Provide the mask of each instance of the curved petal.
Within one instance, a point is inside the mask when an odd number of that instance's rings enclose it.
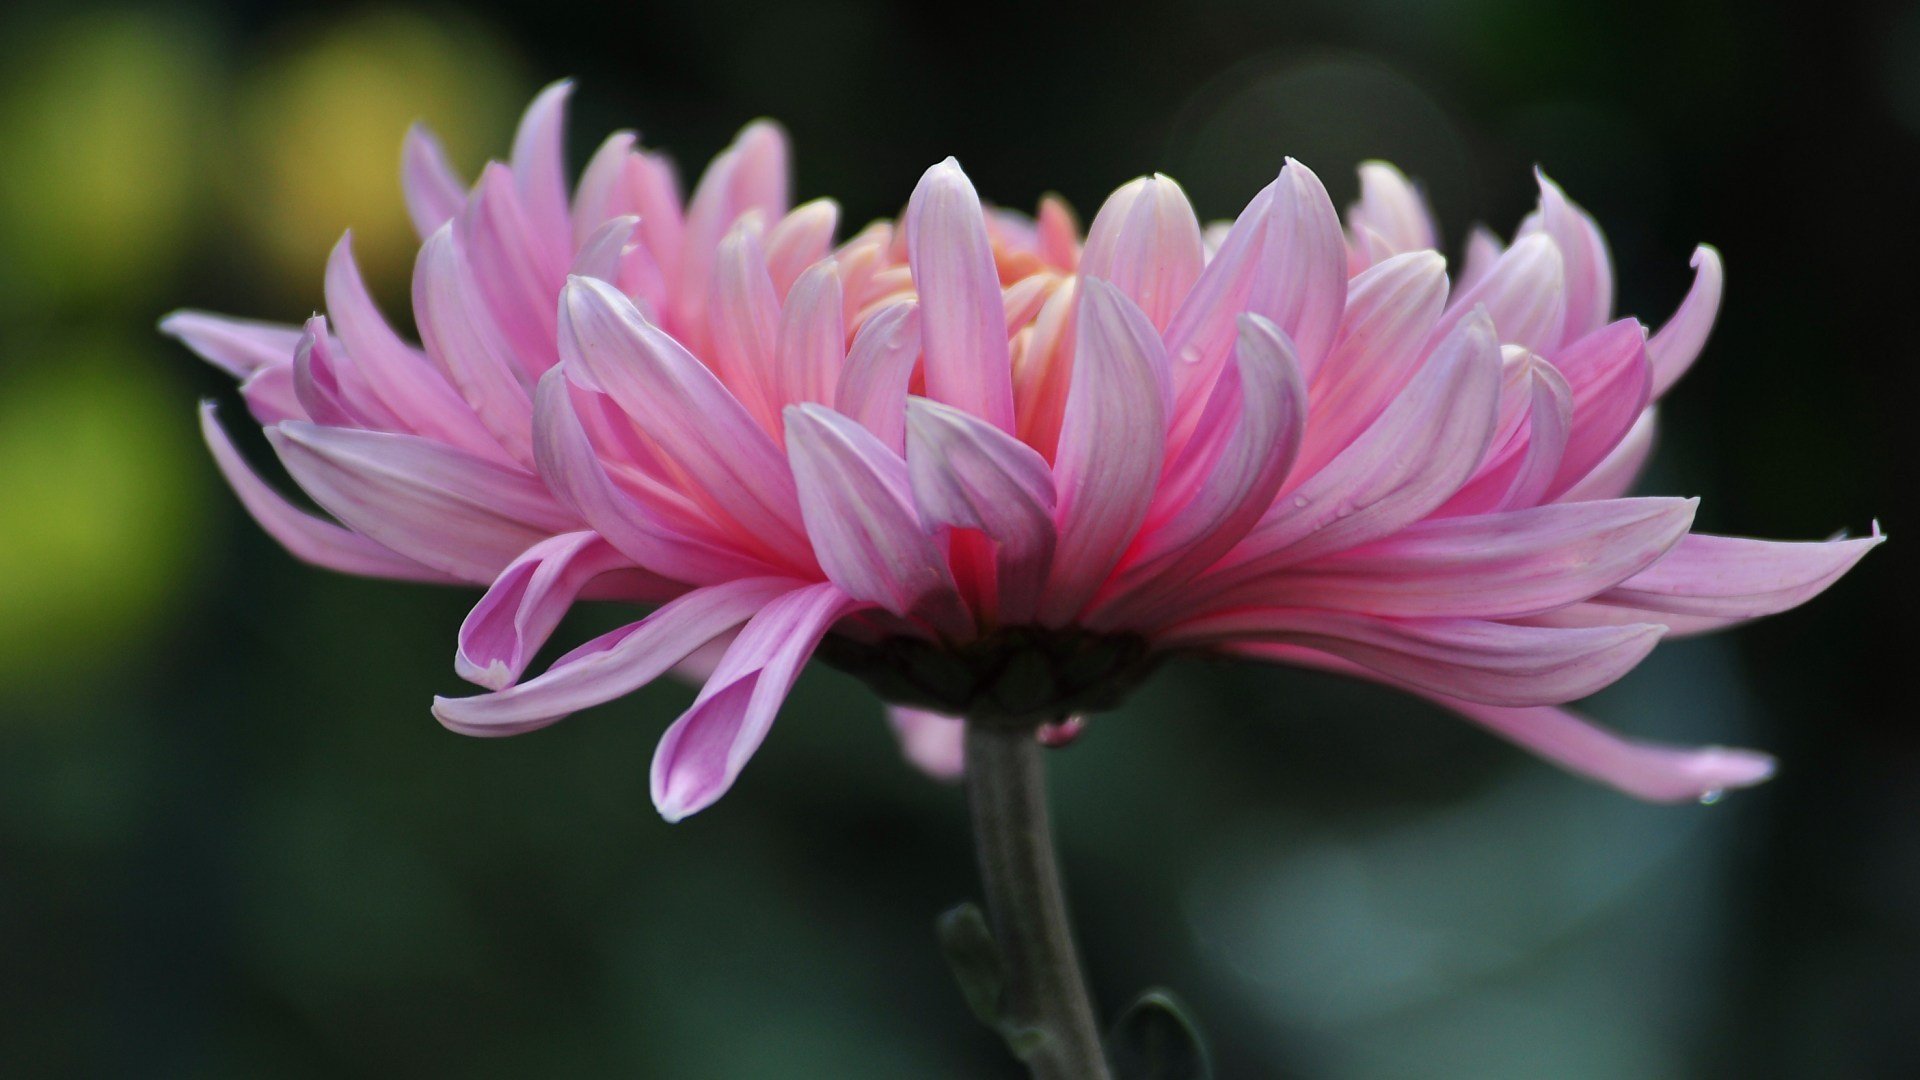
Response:
[[[463,734],[482,736],[514,735],[549,725],[572,713],[623,696],[654,680],[713,640],[738,627],[770,603],[802,584],[785,578],[740,579],[690,592],[669,602],[640,621],[603,635],[567,654],[540,676],[500,691],[463,698],[436,697],[432,713],[445,727]]]
[[[531,406],[528,377],[492,315],[453,225],[443,227],[426,241],[417,258],[413,281],[414,310],[421,336],[429,354],[497,443],[522,463],[530,463]]]
[[[441,143],[423,124],[416,123],[408,131],[403,144],[401,176],[405,202],[417,235],[424,240],[459,213],[466,196],[465,187],[452,167]]]
[[[1053,515],[1055,495],[1051,470],[1038,452],[982,420],[948,406],[915,397],[908,404],[907,464],[914,500],[922,519],[953,527],[977,529],[996,543],[997,617],[1011,625],[1031,620],[1050,567],[1057,537]]]
[[[1539,228],[1553,239],[1564,260],[1566,304],[1563,340],[1571,341],[1596,330],[1608,322],[1612,310],[1613,275],[1610,257],[1604,237],[1590,216],[1570,201],[1559,186],[1536,167],[1535,174],[1539,190]]]
[[[1563,257],[1551,237],[1538,233],[1518,238],[1475,283],[1459,288],[1432,332],[1432,340],[1439,340],[1478,306],[1484,306],[1495,326],[1500,343],[1520,345],[1533,352],[1550,356],[1562,341],[1566,307],[1565,267]]]
[[[886,710],[887,719],[898,740],[903,756],[913,765],[931,778],[945,782],[957,781],[964,773],[965,720],[959,718],[905,706],[889,706]]]
[[[692,485],[720,514],[738,524],[743,542],[758,544],[789,558],[808,547],[792,476],[779,447],[705,366],[671,337],[645,321],[625,296],[605,282],[573,277],[564,291],[561,346],[569,365],[575,365],[610,396],[691,477]]]
[[[1648,356],[1653,369],[1653,397],[1661,397],[1689,369],[1705,345],[1718,312],[1724,287],[1724,274],[1720,254],[1713,247],[1703,244],[1696,248],[1691,260],[1695,278],[1689,292],[1671,318],[1647,343]]]
[[[1349,227],[1367,230],[1384,241],[1388,256],[1437,249],[1438,240],[1433,218],[1417,188],[1391,163],[1376,160],[1364,162],[1358,168],[1360,198],[1347,212]]]
[[[246,380],[266,368],[290,366],[303,333],[303,327],[230,317],[192,310],[180,310],[167,315],[158,325],[161,332],[180,341],[195,353],[237,379]]]
[[[1413,688],[1485,704],[1511,706],[1557,704],[1583,697],[1611,684],[1639,663],[1656,645],[1666,628],[1656,625],[1628,625],[1582,628],[1548,628],[1474,619],[1451,618],[1396,620],[1343,611],[1251,608],[1202,617],[1168,631],[1159,643],[1166,647],[1201,646],[1232,648],[1251,641],[1298,645],[1341,657]]]
[[[842,287],[837,267],[832,260],[823,260],[802,273],[787,292],[775,347],[775,378],[773,404],[778,408],[805,402],[832,405],[847,353]]]
[[[1452,617],[1509,618],[1538,614],[1593,597],[1646,569],[1675,547],[1690,525],[1698,500],[1649,498],[1550,505],[1501,513],[1425,520],[1381,541],[1286,570],[1265,582],[1248,583],[1236,596],[1248,604],[1337,608],[1402,618]]]
[[[1080,274],[1105,279],[1137,304],[1157,329],[1164,330],[1202,271],[1205,260],[1199,223],[1184,192],[1174,180],[1159,174],[1137,179],[1115,191],[1093,220],[1079,263]]]
[[[417,562],[465,580],[487,583],[529,546],[553,534],[573,530],[578,523],[555,503],[535,476],[415,436],[324,427],[289,420],[267,431],[267,436],[294,479],[320,505],[356,531]]]
[[[408,559],[361,535],[295,507],[256,474],[241,455],[217,420],[213,402],[201,403],[200,421],[203,437],[221,473],[243,505],[262,529],[297,559],[330,570],[367,577],[435,583],[456,583],[459,579]]]
[[[793,286],[807,269],[829,255],[840,215],[839,204],[830,198],[818,198],[796,207],[769,230],[766,240],[766,262],[776,295],[786,301]]]
[[[580,594],[597,577],[632,565],[622,554],[591,530],[558,535],[534,545],[509,564],[465,619],[459,631],[455,667],[460,677],[489,689],[502,689],[516,681]],[[631,595],[630,600],[662,599],[673,594],[641,589],[656,595]]]
[[[564,156],[564,133],[567,103],[572,91],[571,80],[560,80],[544,88],[528,107],[517,130],[511,150],[511,166],[516,187],[531,222],[547,250],[547,259],[564,262],[572,252],[560,249],[550,238],[572,236]]]
[[[1596,467],[1627,436],[1650,401],[1651,373],[1646,354],[1644,328],[1635,320],[1625,318],[1579,340],[1550,358],[1553,365],[1565,378],[1571,393],[1572,413],[1570,432],[1552,484],[1548,488],[1549,498],[1571,488]]]
[[[666,731],[656,750],[651,769],[651,790],[657,810],[671,823],[707,807],[724,794],[765,737],[779,707],[816,645],[837,619],[861,607],[829,582],[800,587],[771,601],[755,614],[728,650],[693,706]]]
[[[978,195],[955,159],[949,158],[925,172],[909,201],[905,224],[909,259],[920,304],[927,396],[960,408],[1012,433],[1015,429],[1011,370],[999,282]]]
[[[1041,621],[1056,626],[1070,621],[1092,599],[1145,520],[1163,464],[1172,396],[1167,358],[1159,336],[1142,311],[1116,289],[1097,278],[1082,278],[1074,368],[1055,462],[1057,543],[1048,590],[1041,607]]]
[[[1285,332],[1293,343],[1304,376],[1311,381],[1340,327],[1348,290],[1346,247],[1338,214],[1320,181],[1307,167],[1289,157],[1277,180],[1259,268],[1248,302],[1248,311],[1264,316]]]
[[[959,603],[957,588],[943,551],[915,512],[906,462],[883,445],[867,429],[821,405],[795,405],[786,410],[787,445],[808,534],[822,569],[850,598],[876,604],[898,616],[926,618],[944,633],[964,635],[971,624]]]

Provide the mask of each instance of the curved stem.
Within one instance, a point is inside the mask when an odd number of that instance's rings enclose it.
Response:
[[[1053,847],[1046,795],[1043,750],[1031,731],[1002,730],[969,723],[966,738],[966,784],[988,918],[1006,969],[1009,1020],[1042,1036],[1024,1057],[1034,1080],[1107,1080],[1110,1074],[1102,1050],[1093,1005],[1080,968]]]

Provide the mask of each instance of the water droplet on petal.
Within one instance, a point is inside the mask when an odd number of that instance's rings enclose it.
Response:
[[[1304,508],[1309,505],[1309,499],[1304,496],[1295,496],[1293,503],[1298,508]]]
[[[1721,801],[1725,794],[1724,789],[1714,788],[1706,791],[1700,795],[1698,800],[1701,805],[1712,805]]]

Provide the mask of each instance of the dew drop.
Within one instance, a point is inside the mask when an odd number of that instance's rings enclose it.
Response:
[[[1698,800],[1701,805],[1713,805],[1721,801],[1725,794],[1724,789],[1714,788],[1706,791],[1700,795]]]
[[[1309,499],[1304,496],[1295,496],[1293,503],[1298,508],[1304,508],[1309,505]]]

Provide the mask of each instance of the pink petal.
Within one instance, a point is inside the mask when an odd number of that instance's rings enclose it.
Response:
[[[895,453],[904,452],[905,421],[909,382],[920,354],[921,336],[917,303],[909,300],[890,305],[869,318],[858,332],[850,348],[835,392],[836,411],[862,424]]]
[[[1705,345],[1719,309],[1724,285],[1723,266],[1717,249],[1701,244],[1694,252],[1691,263],[1696,272],[1694,281],[1687,295],[1672,317],[1646,344],[1653,371],[1653,397],[1661,397],[1689,369]]]
[[[632,131],[617,131],[607,137],[589,160],[578,181],[571,206],[571,233],[574,246],[579,249],[610,219],[623,216],[637,217],[625,190],[629,160],[638,139]]]
[[[1565,377],[1573,399],[1570,435],[1549,493],[1555,495],[1573,486],[1597,466],[1628,434],[1650,401],[1651,371],[1646,357],[1644,328],[1633,319],[1623,319],[1564,348],[1551,359],[1555,367]]]
[[[656,751],[651,772],[651,787],[656,808],[668,822],[676,822],[712,804],[732,785],[742,768],[763,741],[779,707],[815,646],[838,618],[861,607],[828,582],[800,587],[766,604],[745,626],[692,707],[667,730]]]
[[[609,219],[586,238],[575,255],[569,269],[570,276],[592,277],[617,285],[627,248],[633,238],[640,220],[635,216],[628,215]]]
[[[161,332],[178,340],[204,359],[236,378],[244,380],[267,368],[290,366],[303,332],[301,327],[228,317],[182,309],[167,316],[158,324]]]
[[[795,405],[786,410],[787,445],[807,530],[821,567],[848,597],[875,604],[899,616],[929,619],[944,633],[967,634],[969,621],[959,604],[957,590],[944,553],[914,508],[907,464],[858,423],[820,405]]]
[[[771,229],[766,240],[767,268],[774,285],[776,295],[784,299],[805,270],[828,256],[840,214],[839,205],[832,199],[821,197],[798,206]]]
[[[562,352],[630,415],[688,475],[694,488],[720,512],[739,526],[743,540],[791,556],[808,548],[792,477],[779,447],[705,366],[665,333],[645,321],[625,296],[604,282],[574,277],[563,292]]]
[[[1164,329],[1202,271],[1205,260],[1199,225],[1185,194],[1174,180],[1158,174],[1137,179],[1115,191],[1094,219],[1078,264],[1080,274],[1107,280],[1138,305],[1157,329]]]
[[[586,586],[600,575],[630,565],[626,558],[592,531],[565,533],[535,544],[509,564],[466,618],[459,631],[455,668],[461,677],[489,689],[501,689],[515,682]]]
[[[1353,277],[1338,339],[1311,384],[1311,423],[1307,428],[1297,467],[1302,476],[1316,472],[1366,430],[1413,376],[1425,354],[1422,349],[1446,304],[1447,288],[1445,261],[1436,253],[1423,251],[1394,256]]]
[[[1473,619],[1450,618],[1393,620],[1347,611],[1247,608],[1193,620],[1169,631],[1158,641],[1163,647],[1226,646],[1255,641],[1304,646],[1343,658],[1416,689],[1485,704],[1516,706],[1555,704],[1583,697],[1611,684],[1640,662],[1655,646],[1666,628],[1656,625],[1628,625],[1585,628],[1547,628]]]
[[[324,317],[316,316],[309,320],[306,331],[295,354],[294,379],[295,394],[305,414],[317,423],[332,426],[368,428],[378,430],[395,430],[398,425],[375,418],[352,402],[341,384],[344,373],[333,355]]]
[[[334,571],[368,577],[449,584],[459,579],[410,560],[357,533],[298,509],[261,479],[246,462],[217,421],[213,402],[203,402],[200,409],[201,431],[219,469],[239,500],[263,530],[299,560]]]
[[[756,121],[742,130],[731,145],[713,160],[696,186],[687,208],[680,255],[681,302],[673,324],[675,331],[690,335],[687,345],[697,350],[704,349],[707,323],[708,286],[720,242],[742,216],[759,209],[764,221],[776,221],[786,212],[788,200],[788,148],[784,132],[769,121]],[[643,227],[648,217],[642,211]]]
[[[511,344],[513,357],[529,378],[536,378],[556,361],[554,297],[563,282],[570,255],[545,234],[523,202],[509,167],[496,162],[484,167],[474,198],[456,223],[462,254],[499,332]]]
[[[1244,602],[1263,605],[1337,608],[1399,618],[1456,617],[1509,618],[1546,612],[1596,595],[1654,564],[1678,542],[1691,523],[1697,500],[1653,498],[1550,505],[1501,513],[1425,520],[1375,543],[1292,568],[1263,583],[1252,583],[1239,593]]]
[[[959,718],[904,706],[889,706],[886,711],[887,718],[898,740],[904,757],[913,765],[934,779],[948,782],[958,780],[964,773],[965,720]]]
[[[329,317],[346,350],[374,395],[413,433],[447,443],[477,455],[507,461],[501,442],[495,439],[470,406],[425,355],[401,340],[375,305],[353,258],[350,234],[343,237],[330,254],[325,275],[325,294]]]
[[[1723,792],[1763,782],[1773,774],[1774,759],[1756,751],[1711,746],[1694,748],[1624,738],[1568,710],[1549,706],[1503,707],[1474,703],[1414,688],[1334,657],[1290,646],[1257,646],[1236,651],[1267,660],[1342,673],[1404,689],[1422,696],[1564,769],[1638,798],[1661,803],[1707,800]]]
[[[1054,627],[1071,621],[1093,597],[1145,521],[1162,468],[1172,397],[1167,357],[1157,332],[1143,312],[1119,291],[1100,279],[1082,277],[1074,366],[1055,464],[1059,539],[1040,619]]]
[[[717,254],[708,319],[714,369],[735,397],[770,432],[777,432],[778,409],[774,400],[775,352],[781,309],[762,248],[760,219],[757,214],[743,219],[721,242]]]
[[[1698,633],[1789,610],[1824,592],[1885,538],[1876,529],[1870,537],[1812,543],[1774,541],[1700,534],[1688,535],[1660,561],[1581,606],[1537,621],[1574,625],[1610,624],[1628,620],[1663,623],[1677,633]]]
[[[1017,625],[1031,620],[1050,567],[1057,537],[1053,516],[1055,497],[1051,469],[1036,451],[986,422],[951,407],[915,397],[908,406],[907,464],[914,499],[923,520],[959,528],[977,529],[995,542],[998,615],[1003,622]]]
[[[434,716],[449,729],[468,735],[493,736],[519,734],[552,724],[574,712],[620,697],[649,683],[711,641],[736,628],[766,606],[801,585],[785,577],[740,579],[691,592],[667,603],[641,621],[608,633],[567,654],[542,675],[501,691],[462,698],[436,697],[433,708]]]
[[[1244,538],[1270,506],[1294,460],[1306,422],[1307,394],[1292,345],[1278,328],[1258,315],[1243,315],[1235,366],[1216,386],[1216,404],[1203,426],[1232,432],[1188,499],[1136,544],[1114,587],[1119,592],[1148,587],[1155,598],[1182,587]],[[1112,621],[1118,612],[1099,615],[1096,623]]]
[[[617,486],[594,451],[573,406],[564,369],[556,368],[543,377],[536,396],[535,453],[541,477],[561,502],[636,564],[668,579],[706,585],[742,576],[769,574],[766,562],[683,532]]]
[[[549,257],[563,259],[571,253],[561,248],[556,239],[572,235],[564,156],[565,109],[573,86],[570,80],[560,80],[543,89],[526,110],[513,142],[511,158],[514,180],[529,219],[549,249]]]
[[[1292,340],[1304,377],[1311,380],[1341,325],[1348,288],[1346,249],[1338,214],[1319,179],[1305,166],[1289,158],[1276,183],[1259,269],[1248,302],[1248,310],[1272,320]]]
[[[291,475],[316,502],[355,531],[408,558],[455,577],[478,582],[491,581],[519,553],[545,537],[577,528],[577,521],[554,502],[536,476],[414,436],[323,427],[288,420],[266,433]]]
[[[1559,497],[1561,501],[1571,502],[1622,497],[1629,492],[1637,480],[1652,452],[1657,431],[1657,409],[1650,406],[1643,410],[1627,433],[1602,461]]]
[[[448,225],[429,238],[418,256],[413,281],[414,310],[423,342],[430,355],[498,445],[523,464],[532,461],[529,439],[531,412],[528,377],[495,321],[454,228]]]
[[[1456,291],[1463,292],[1472,288],[1480,282],[1499,260],[1505,249],[1496,235],[1482,225],[1475,225],[1469,232],[1455,286]]]
[[[1383,161],[1368,161],[1358,167],[1361,197],[1348,211],[1348,221],[1351,226],[1368,230],[1384,242],[1389,256],[1438,248],[1438,240],[1432,216],[1418,190],[1397,168]]]
[[[1075,271],[1080,259],[1079,226],[1073,211],[1068,204],[1057,196],[1047,195],[1040,200],[1036,220],[1036,240],[1042,260],[1050,267],[1068,273]]]
[[[1500,353],[1491,323],[1482,312],[1459,323],[1380,417],[1335,459],[1282,498],[1242,544],[1236,561],[1272,568],[1343,550],[1390,534],[1426,516],[1444,502],[1470,477],[1486,451],[1495,424],[1500,377]]]
[[[927,396],[961,408],[1009,432],[1015,431],[1011,375],[999,282],[978,195],[956,161],[950,158],[924,173],[905,212],[908,253],[920,305]]]
[[[835,262],[826,259],[804,272],[788,291],[776,342],[774,362],[775,383],[773,404],[779,407],[804,402],[832,405],[847,353],[841,281]]]
[[[402,183],[406,205],[417,234],[423,241],[459,213],[466,199],[465,186],[450,164],[442,144],[423,124],[415,124],[409,129],[403,145],[402,164]]]
[[[1571,341],[1596,330],[1608,322],[1611,314],[1613,287],[1611,260],[1604,237],[1589,215],[1569,201],[1561,189],[1536,167],[1536,179],[1540,189],[1539,208],[1540,229],[1550,236],[1563,257],[1566,286],[1566,304],[1564,340]]]
[[[1432,334],[1437,341],[1477,306],[1484,306],[1493,321],[1500,342],[1518,344],[1535,353],[1550,354],[1562,342],[1566,305],[1565,267],[1563,257],[1551,237],[1538,233],[1518,239],[1473,286],[1457,290]]]

